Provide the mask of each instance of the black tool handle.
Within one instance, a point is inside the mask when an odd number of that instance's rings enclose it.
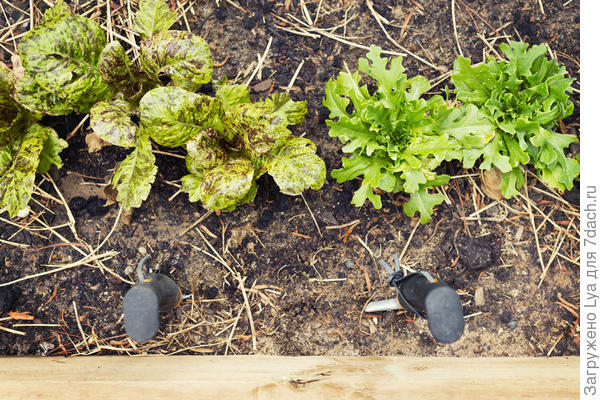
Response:
[[[451,343],[459,339],[464,330],[464,320],[462,306],[458,294],[444,282],[426,273],[418,272],[391,281],[398,291],[398,299],[401,305],[406,309],[414,312],[418,315],[427,319],[430,331],[437,341],[444,343]]]

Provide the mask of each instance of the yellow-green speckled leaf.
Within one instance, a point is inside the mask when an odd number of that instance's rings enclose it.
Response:
[[[211,80],[213,69],[213,63],[210,49],[204,39],[189,32],[175,31],[163,31],[142,42],[140,62],[143,70],[157,82],[162,75],[170,77],[174,86],[180,87],[191,91],[195,91]]]
[[[176,18],[176,13],[169,10],[167,5],[164,0],[142,0],[139,5],[139,9],[136,13],[135,19],[133,23],[133,29],[140,34],[142,40],[148,39],[159,32],[168,30],[169,28],[174,22]]]
[[[152,152],[152,148],[151,143],[147,135],[143,134],[138,136],[135,148],[120,165],[113,176],[110,184],[118,190],[117,201],[121,203],[124,209],[127,210],[140,207],[142,202],[148,197],[157,172],[157,168],[154,164],[155,158]]]
[[[172,147],[178,147],[183,145],[192,137],[204,130],[215,126],[216,121],[220,119],[220,110],[219,103],[212,97],[193,93],[178,87],[159,87],[145,94],[140,103],[140,125],[150,136],[154,141],[163,146]]]
[[[26,85],[19,85],[21,92],[20,97],[33,96],[33,100],[25,101],[30,106],[41,107],[37,111],[56,115],[65,114],[67,109],[86,114],[94,103],[110,96],[112,90],[101,78],[98,66],[101,53],[106,43],[103,30],[97,23],[87,18],[69,13],[64,4],[59,2],[56,9],[49,10],[42,22],[24,36],[19,45],[20,55],[29,80]]]

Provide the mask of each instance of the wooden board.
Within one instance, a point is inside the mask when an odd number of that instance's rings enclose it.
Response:
[[[579,399],[579,357],[533,358],[429,358],[403,357],[288,357],[266,356],[195,356],[151,357],[84,356],[67,358],[0,358],[0,399],[129,399],[168,399],[185,400],[210,398],[219,399],[372,399]]]

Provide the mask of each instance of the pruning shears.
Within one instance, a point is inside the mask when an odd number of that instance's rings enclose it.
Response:
[[[429,330],[437,341],[443,343],[452,343],[460,338],[464,330],[464,319],[462,307],[458,293],[438,278],[425,271],[419,271],[406,274],[401,270],[399,256],[394,254],[394,269],[384,260],[378,261],[388,274],[388,283],[397,290],[396,296],[390,299],[371,302],[365,307],[365,312],[369,313],[404,309],[413,313],[422,318],[427,319]]]
[[[151,339],[156,335],[159,327],[159,312],[166,312],[170,311],[179,305],[182,300],[186,299],[190,295],[183,295],[177,285],[172,279],[161,273],[144,274],[143,269],[144,265],[150,257],[146,256],[139,261],[136,271],[138,278],[138,282],[128,290],[123,300],[123,310],[125,330],[130,337],[139,343]]]

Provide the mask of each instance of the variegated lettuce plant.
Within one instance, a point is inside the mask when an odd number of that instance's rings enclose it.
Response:
[[[138,207],[148,196],[157,171],[151,140],[162,146],[187,148],[186,163],[190,174],[183,177],[183,191],[188,193],[191,201],[201,200],[207,208],[229,210],[241,203],[251,201],[256,193],[256,181],[264,172],[272,175],[283,193],[296,195],[308,188],[319,189],[325,178],[325,164],[316,154],[316,147],[310,140],[293,136],[286,126],[302,123],[306,112],[306,102],[293,102],[287,94],[276,94],[269,100],[251,103],[246,86],[218,82],[215,97],[194,93],[212,78],[213,67],[210,49],[203,39],[191,33],[168,30],[177,17],[162,0],[143,0],[134,22],[134,28],[141,38],[139,66],[132,62],[119,42],[106,43],[104,33],[99,25],[90,19],[72,14],[63,0],[58,0],[55,6],[47,10],[41,23],[23,37],[19,47],[25,73],[19,80],[4,64],[0,64],[0,209],[7,209],[11,217],[26,207],[34,188],[35,172],[46,173],[52,164],[61,166],[59,152],[68,145],[52,129],[35,123],[44,115],[65,115],[73,112],[90,114],[90,123],[96,134],[109,143],[134,149],[114,172],[111,183],[118,191],[117,200],[127,209]]]
[[[256,180],[265,173],[270,173],[284,194],[297,195],[308,188],[319,189],[325,180],[325,164],[316,154],[316,146],[308,139],[293,136],[287,126],[302,123],[307,110],[305,102],[293,102],[287,94],[275,94],[270,99],[252,103],[246,86],[229,84],[225,81],[215,83],[215,97],[194,92],[211,80],[213,69],[211,52],[205,41],[192,33],[168,30],[175,19],[175,13],[171,12],[162,0],[147,0],[140,3],[133,26],[141,38],[139,67],[132,62],[119,42],[110,42],[101,54],[99,68],[103,81],[112,87],[116,95],[93,106],[90,112],[90,126],[100,138],[114,145],[134,148],[114,173],[111,184],[118,190],[117,200],[127,209],[138,207],[147,198],[157,170],[150,140],[162,146],[175,148],[184,146],[187,151],[186,164],[190,173],[183,177],[182,191],[189,194],[190,201],[202,201],[205,207],[216,210],[232,210],[236,205],[252,201],[257,191]]]
[[[19,80],[6,65],[0,63],[0,209],[6,209],[12,218],[27,205],[33,192],[36,171],[45,174],[53,163],[60,168],[62,164],[59,154],[68,144],[59,138],[54,130],[37,123],[43,115],[65,115],[74,111],[84,113],[96,102],[112,95],[112,89],[102,81],[98,68],[99,59],[105,44],[104,34],[99,25],[84,17],[71,14],[67,6],[60,0],[54,7],[46,11],[40,24],[26,34],[18,45],[25,73]]]

